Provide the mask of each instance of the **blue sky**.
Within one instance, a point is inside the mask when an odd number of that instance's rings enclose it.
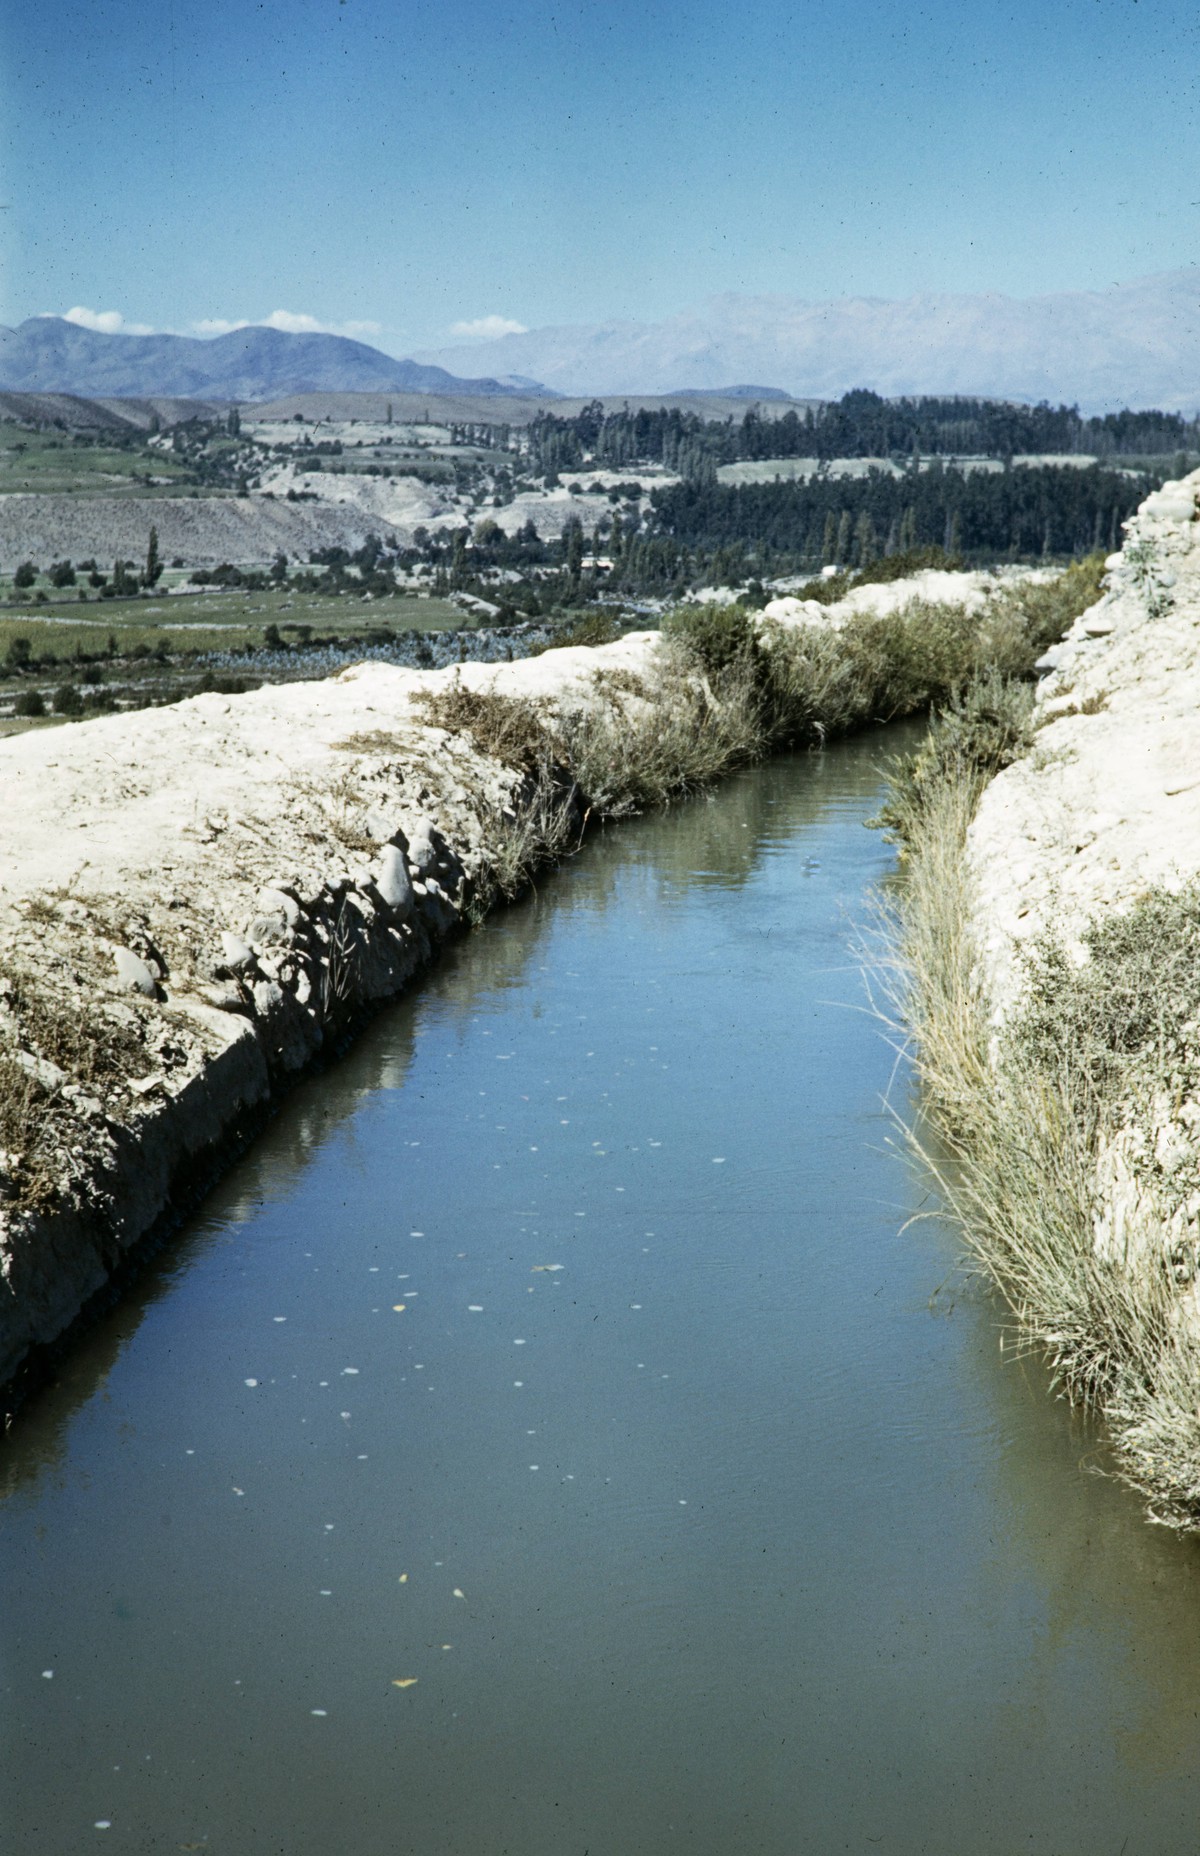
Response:
[[[12,0],[0,21],[0,323],[81,306],[142,326],[187,332],[277,313],[358,334],[396,354],[457,340],[461,326],[493,319],[524,325],[664,316],[719,292],[902,296],[925,290],[1035,292],[1100,287],[1200,259],[1200,9],[1165,0],[760,0],[753,5],[497,0]]]

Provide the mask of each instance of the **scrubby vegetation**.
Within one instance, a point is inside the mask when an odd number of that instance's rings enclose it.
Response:
[[[914,837],[930,795],[951,774],[976,791],[986,775],[1020,750],[1026,738],[1032,696],[1028,682],[1049,628],[1059,633],[1096,594],[1099,570],[1093,562],[1033,591],[1022,587],[994,597],[977,612],[915,599],[889,615],[859,614],[840,628],[782,625],[741,604],[686,605],[667,616],[654,668],[645,675],[601,668],[592,691],[567,708],[452,684],[417,700],[427,722],[469,736],[476,748],[526,776],[530,792],[519,821],[496,822],[507,872],[502,880],[490,877],[490,894],[511,895],[541,861],[560,854],[569,838],[563,796],[574,793],[582,817],[609,818],[662,805],[712,782],[731,769],[789,745],[815,744],[853,729],[942,705],[928,746],[896,772],[896,793],[884,821],[899,839]]]

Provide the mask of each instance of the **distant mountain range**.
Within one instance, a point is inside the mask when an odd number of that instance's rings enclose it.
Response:
[[[437,365],[394,359],[362,343],[328,334],[291,333],[254,325],[209,340],[168,334],[135,335],[99,333],[55,316],[29,318],[14,329],[0,328],[0,390],[107,397],[163,397],[255,401],[311,392],[415,392],[504,397],[529,392],[529,384],[518,385],[492,378],[458,378]]]
[[[1153,406],[1192,412],[1200,405],[1200,266],[1101,290],[1016,299],[1002,295],[920,295],[906,299],[846,298],[817,303],[783,296],[721,296],[660,322],[612,322],[543,328],[467,346],[424,353],[423,360],[453,369],[485,366],[497,375],[529,374],[564,394],[652,394],[718,387],[731,380],[769,380],[798,397],[835,398],[854,387],[869,387],[888,397],[914,393],[975,395],[1024,401],[1078,402],[1085,412]]]
[[[348,338],[251,326],[214,338],[99,333],[57,317],[37,317],[0,332],[0,391],[74,394],[102,398],[177,398],[253,402],[314,393],[410,393],[496,398],[710,393],[745,400],[830,399],[858,386],[886,395],[957,394],[1025,401],[1078,402],[1085,413],[1151,406],[1194,412],[1200,404],[1200,265],[1102,290],[1016,299],[1001,295],[921,295],[902,300],[847,298],[818,303],[782,296],[722,296],[662,321],[565,325],[397,360]],[[770,387],[726,384],[770,380]]]

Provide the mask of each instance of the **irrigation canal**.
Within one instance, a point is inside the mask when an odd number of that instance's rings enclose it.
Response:
[[[706,800],[613,831],[448,957],[418,995],[385,1016],[337,1069],[305,1086],[125,1303],[93,1330],[0,1446],[0,1846],[7,1856],[194,1851],[240,1856],[824,1856],[841,1850],[897,1856],[1180,1856],[1200,1824],[1200,1551],[1146,1525],[1134,1500],[1103,1474],[1102,1440],[1047,1395],[1041,1367],[1000,1352],[997,1306],[955,1268],[955,1235],[921,1219],[926,1183],[895,1156],[884,1097],[896,1057],[864,1006],[850,935],[892,853],[864,828],[893,732],[749,771]]]

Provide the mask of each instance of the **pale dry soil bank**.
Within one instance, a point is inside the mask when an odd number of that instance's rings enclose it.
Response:
[[[378,479],[355,473],[306,472],[284,463],[267,469],[261,488],[247,495],[158,495],[143,497],[14,492],[0,495],[0,570],[11,573],[22,560],[142,558],[151,525],[155,525],[163,559],[181,558],[191,567],[214,567],[223,563],[259,566],[281,551],[298,560],[334,545],[356,551],[372,533],[400,547],[410,545],[417,527],[437,533],[489,517],[511,535],[532,519],[542,539],[557,539],[570,519],[580,519],[590,531],[612,509],[606,495],[571,494],[567,487],[523,492],[503,507],[481,506],[449,485],[432,484],[413,476]],[[612,473],[582,474],[588,481],[616,479]],[[288,491],[317,500],[288,501]]]
[[[1030,953],[1056,941],[1077,968],[1089,961],[1089,933],[1156,893],[1188,890],[1200,875],[1200,471],[1151,495],[1128,525],[1123,550],[1109,559],[1106,593],[1042,661],[1049,672],[1038,689],[1033,750],[995,777],[984,792],[966,842],[971,924],[981,984],[996,1043],[1006,1022],[1019,1019],[1037,965]],[[1200,1024],[1189,1024],[1183,1051],[1160,1055],[1147,1099],[1128,1097],[1101,1132],[1089,1194],[1095,1254],[1135,1273],[1194,1252],[1200,1217],[1200,1106],[1196,1085]],[[1200,1276],[1180,1271],[1175,1311],[1200,1335]]]
[[[1020,946],[1054,928],[1079,951],[1078,932],[1097,911],[1122,908],[1158,883],[1175,889],[1200,872],[1200,523],[1197,513],[1199,472],[1150,496],[1128,526],[1125,549],[1110,558],[1107,593],[1042,661],[1050,668],[1038,691],[1035,751],[998,775],[985,792],[970,834],[970,863],[977,894],[976,919],[993,1003],[1002,1012],[1020,986]]]
[[[460,676],[467,688],[543,698],[552,709],[577,712],[629,675],[650,666],[659,637],[643,632],[597,650],[566,649],[512,664],[421,672],[363,663],[328,681],[269,687],[236,698],[206,694],[168,708],[117,715],[0,742],[0,1111],[45,1117],[43,1190],[16,1189],[0,1155],[0,1384],[35,1345],[54,1340],[142,1238],[212,1172],[285,1079],[342,1036],[372,1001],[397,994],[460,921],[477,880],[533,795],[532,778],[476,751],[466,736],[428,725],[412,698]],[[20,1022],[39,1023],[38,1056],[21,1046]]]

